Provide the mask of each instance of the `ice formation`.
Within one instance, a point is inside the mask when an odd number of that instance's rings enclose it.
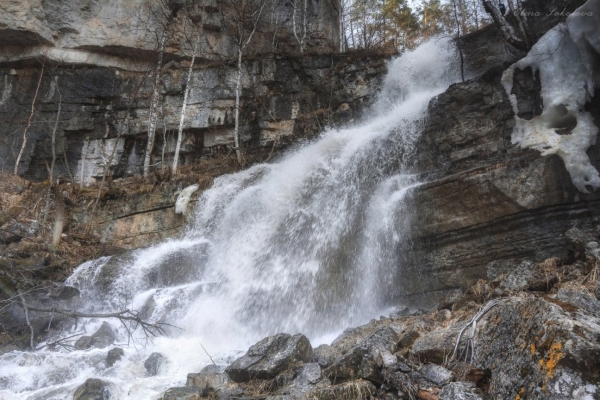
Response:
[[[590,101],[594,94],[594,52],[600,53],[600,37],[597,33],[597,28],[600,24],[600,0],[590,0],[566,19],[566,21],[545,34],[533,47],[527,56],[512,66],[504,73],[502,81],[515,113],[516,122],[512,137],[512,142],[524,148],[530,148],[540,151],[543,156],[557,154],[562,158],[574,184],[582,192],[587,193],[600,187],[600,175],[591,162],[586,152],[596,141],[598,130],[590,113],[584,110],[586,103]],[[517,98],[512,93],[514,73],[516,69],[523,70],[530,66],[534,73],[539,72],[542,90],[543,110],[541,115],[530,120],[521,119],[518,115]]]
[[[195,184],[190,186],[189,186],[182,190],[177,199],[175,206],[175,212],[178,214],[185,214],[186,210],[191,198],[192,194],[198,190],[199,185]]]

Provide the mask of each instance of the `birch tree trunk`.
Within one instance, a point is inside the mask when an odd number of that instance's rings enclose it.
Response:
[[[64,226],[65,218],[65,202],[63,197],[58,186],[54,185],[52,189],[53,189],[54,198],[55,206],[55,218],[53,230],[53,234],[52,245],[56,248],[60,243],[62,238],[62,234]]]
[[[199,44],[200,38],[200,32],[198,32],[195,45],[193,51],[192,57],[186,83],[186,88],[183,101],[180,119],[180,123],[178,133],[174,157],[172,170],[173,174],[176,174],[178,165],[179,155],[182,141],[184,122],[185,118],[185,114],[189,93],[191,89],[191,85],[193,68]]]
[[[18,172],[20,161],[26,147],[27,141],[27,133],[31,125],[32,119],[34,115],[35,111],[35,104],[37,100],[38,95],[44,73],[44,69],[45,65],[42,65],[42,68],[32,103],[31,108],[31,112],[29,116],[28,121],[23,133],[23,141],[15,163],[14,171],[14,175],[18,175]]]
[[[157,114],[156,109],[158,105],[159,95],[159,88],[161,76],[162,65],[165,46],[166,38],[166,29],[162,35],[160,43],[159,56],[158,60],[154,90],[151,103],[148,127],[148,137],[144,161],[144,165],[143,169],[145,178],[150,174],[150,167],[151,155],[154,143],[157,119]]]
[[[62,107],[62,95],[58,86],[58,77],[56,77],[56,85],[59,98],[59,101],[57,113],[56,120],[53,128],[51,140],[52,152],[52,158],[50,166],[49,179],[51,183],[53,180],[53,176],[56,160],[56,135],[61,113]]]
[[[239,128],[240,101],[241,91],[242,64],[243,50],[241,46],[238,50],[237,75],[236,79],[235,94],[235,116],[234,139],[234,144],[236,152],[237,159],[239,164],[242,165],[242,157],[240,145]]]
[[[493,20],[496,25],[500,30],[506,41],[514,47],[520,50],[524,51],[528,51],[529,47],[525,40],[518,37],[516,33],[514,28],[507,22],[501,12],[491,0],[482,0],[484,7],[487,12],[491,14]]]

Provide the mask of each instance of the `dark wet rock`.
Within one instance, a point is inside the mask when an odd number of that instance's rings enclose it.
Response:
[[[443,387],[438,400],[491,400],[492,397],[485,394],[482,390],[477,388],[474,383],[468,382],[453,382]]]
[[[396,350],[398,339],[397,333],[391,327],[387,326],[376,331],[364,339],[357,345],[344,354],[329,367],[325,370],[325,374],[335,383],[343,382],[360,378],[367,379],[376,382],[382,382],[381,369],[387,362],[391,365],[398,361],[392,354]]]
[[[116,348],[110,349],[107,355],[106,362],[106,366],[110,368],[124,356],[124,350],[121,348]]]
[[[322,367],[324,368],[332,364],[340,355],[330,346],[326,344],[323,344],[314,349],[313,354],[313,361],[318,363]]]
[[[69,300],[79,296],[80,292],[77,288],[70,286],[58,283],[54,283],[49,291],[48,296],[50,298],[53,300]]]
[[[421,372],[428,380],[441,387],[447,384],[455,379],[454,373],[450,371],[445,368],[435,364],[428,364],[421,368],[419,372]]]
[[[293,336],[281,333],[264,339],[252,346],[245,355],[235,361],[225,370],[231,379],[236,382],[243,382],[253,379],[268,379],[273,378],[283,371],[289,368],[294,364],[300,362],[308,362],[311,360],[313,351],[309,341],[305,336],[300,334]]]
[[[186,386],[194,386],[202,389],[205,394],[210,391],[214,391],[220,388],[229,381],[229,376],[219,367],[215,365],[208,365],[202,369],[200,373],[190,373],[187,377]]]
[[[89,349],[92,345],[92,340],[91,336],[81,336],[76,342],[74,346],[76,349],[80,350],[84,350]]]
[[[110,387],[110,384],[106,382],[99,379],[93,379],[89,379],[82,385],[77,388],[73,396],[73,400],[108,400],[112,399]]]
[[[159,374],[162,367],[167,360],[162,354],[154,352],[145,360],[144,365],[145,369],[148,376],[155,376]]]
[[[189,387],[177,387],[168,389],[162,396],[161,400],[200,400],[202,397],[202,389],[195,387]]]
[[[93,347],[100,348],[104,348],[109,346],[114,343],[115,339],[115,335],[110,326],[107,322],[103,322],[101,326],[91,337],[92,340],[91,345]]]

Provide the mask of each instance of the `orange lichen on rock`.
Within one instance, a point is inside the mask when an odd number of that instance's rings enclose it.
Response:
[[[532,356],[534,355],[536,351],[536,347],[535,344],[531,344],[530,347],[530,352]]]
[[[539,369],[545,371],[547,379],[549,379],[553,377],[557,367],[558,363],[563,356],[562,350],[563,346],[561,343],[555,342],[551,346],[546,359],[541,359],[539,362]]]
[[[522,387],[517,395],[516,394],[515,400],[520,400],[522,396],[525,392],[525,388],[523,387]]]

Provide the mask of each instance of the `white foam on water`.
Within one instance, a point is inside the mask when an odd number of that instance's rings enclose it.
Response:
[[[342,330],[365,322],[390,306],[389,301],[399,267],[399,247],[410,227],[409,193],[418,183],[412,163],[430,100],[459,78],[454,67],[455,52],[448,39],[431,41],[391,62],[382,92],[368,119],[352,127],[327,130],[319,139],[286,154],[279,162],[254,166],[235,174],[220,177],[198,198],[194,219],[182,237],[120,257],[104,258],[81,265],[67,282],[81,290],[87,310],[101,312],[128,309],[138,310],[151,322],[165,322],[178,327],[168,329],[168,335],[148,341],[138,329],[131,341],[118,321],[109,321],[126,356],[109,369],[104,365],[107,349],[69,352],[43,350],[33,353],[14,352],[0,356],[0,396],[30,399],[65,398],[71,396],[76,387],[92,376],[111,382],[114,398],[156,399],[169,387],[183,385],[188,372],[196,372],[210,362],[207,351],[217,363],[228,364],[256,341],[276,332],[305,333],[315,345],[332,341]],[[158,377],[146,378],[143,362],[153,351],[163,354],[168,360]],[[80,333],[92,334],[103,321],[83,320],[64,336]]]

